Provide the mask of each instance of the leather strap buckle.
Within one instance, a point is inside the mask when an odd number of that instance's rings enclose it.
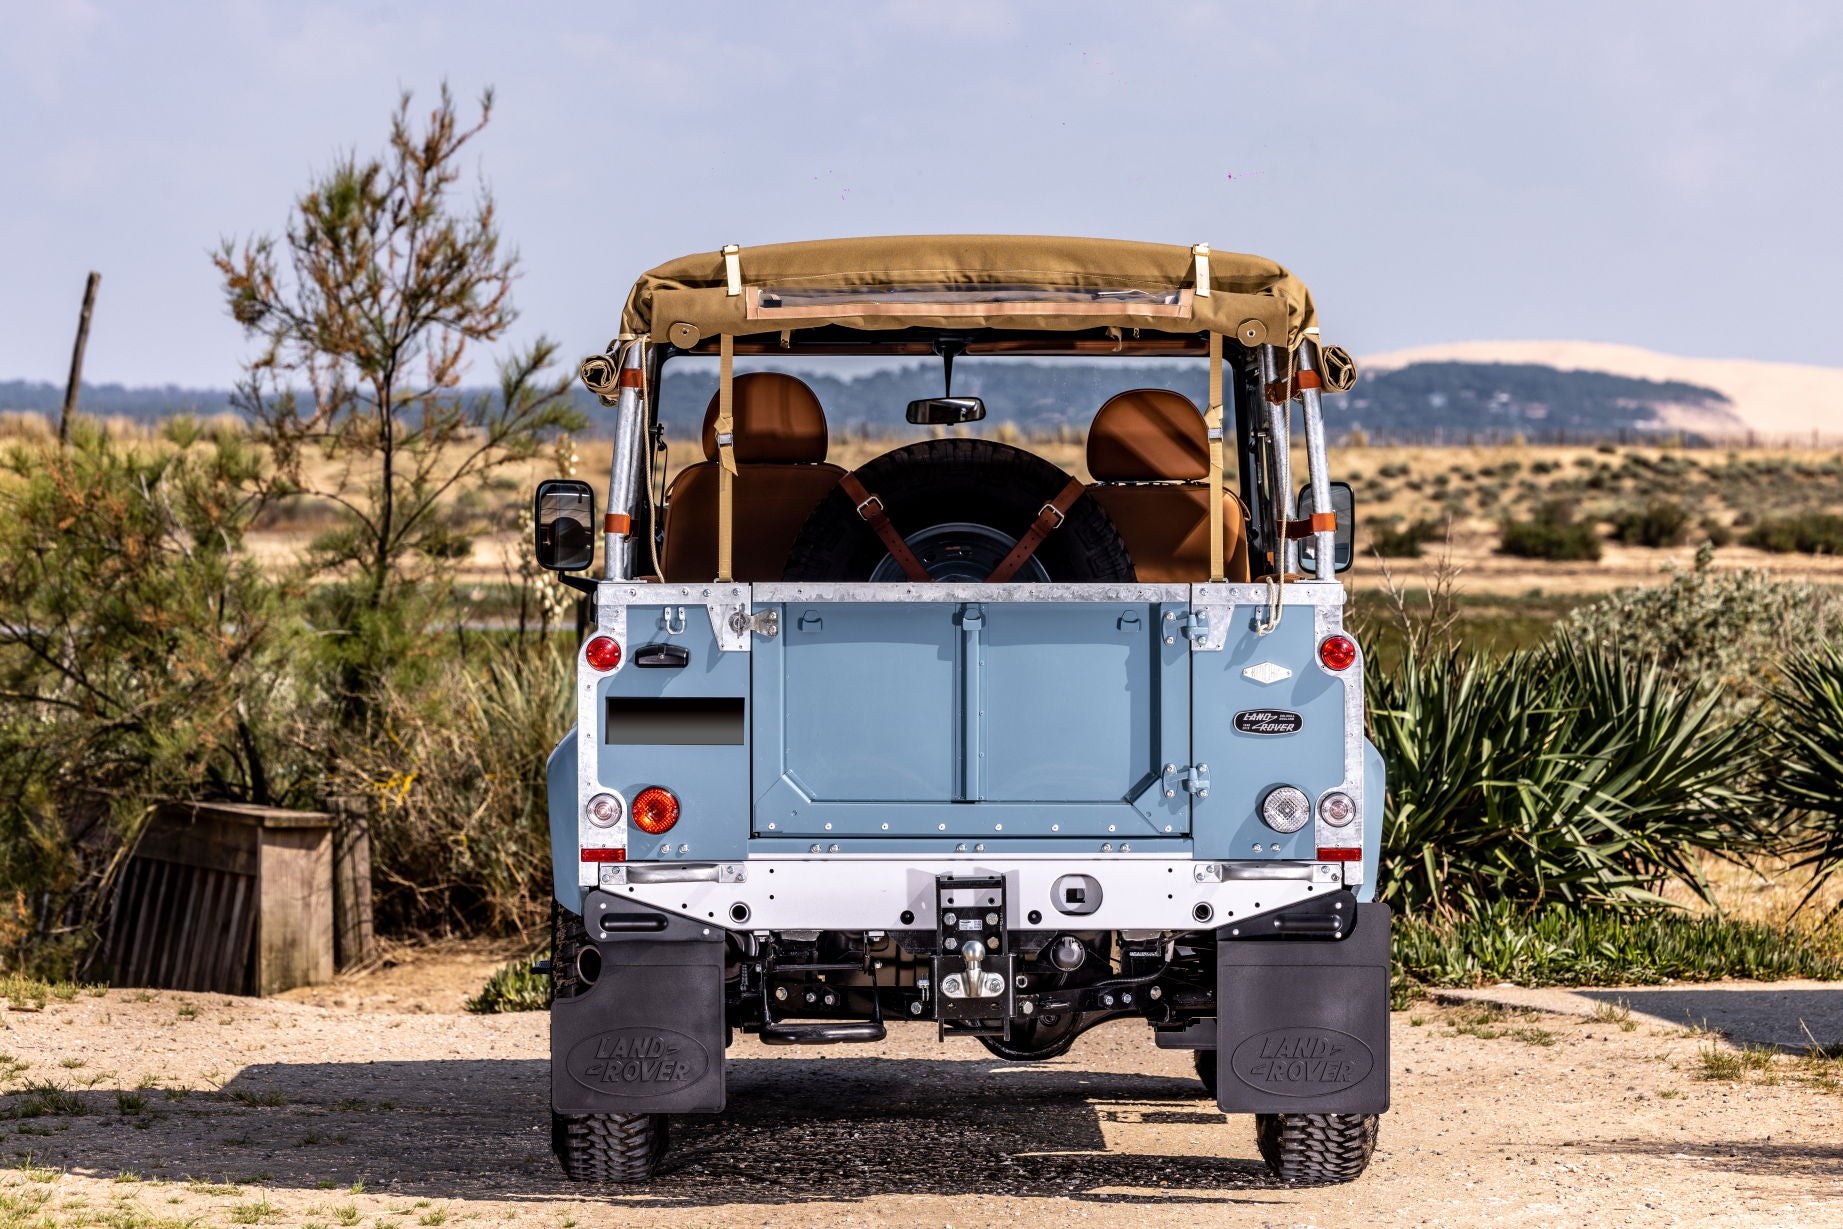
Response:
[[[1047,516],[1054,517],[1053,522],[1047,527],[1052,530],[1060,528],[1066,520],[1066,514],[1052,503],[1046,502],[1040,509],[1038,515],[1039,521]]]
[[[886,510],[879,496],[873,493],[856,505],[856,512],[864,521],[871,521],[885,514]],[[866,511],[874,505],[874,511]]]

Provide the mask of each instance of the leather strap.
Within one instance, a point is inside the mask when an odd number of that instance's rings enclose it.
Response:
[[[1221,583],[1226,577],[1224,506],[1224,414],[1222,368],[1223,360],[1222,335],[1211,330],[1208,340],[1208,404],[1206,410],[1206,427],[1208,436],[1209,528],[1209,580]]]
[[[1044,504],[1032,524],[1013,549],[986,578],[986,583],[1002,583],[1010,580],[1026,561],[1030,559],[1045,538],[1065,521],[1068,510],[1086,489],[1079,479],[1072,478],[1051,501]]]
[[[846,473],[839,480],[839,484],[851,499],[859,516],[867,523],[910,580],[922,583],[932,583],[934,578],[927,571],[888,517],[881,499],[868,491],[854,473]]]
[[[1286,521],[1286,539],[1291,540],[1298,540],[1313,536],[1319,532],[1335,532],[1337,528],[1337,517],[1335,512],[1314,512],[1308,518]]]
[[[732,580],[734,485],[737,469],[734,451],[733,386],[733,336],[726,333],[720,336],[719,411],[715,427],[719,466],[719,496],[717,581]]]

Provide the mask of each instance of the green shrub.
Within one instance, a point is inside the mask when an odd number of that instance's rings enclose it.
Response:
[[[1444,525],[1428,519],[1417,520],[1403,527],[1398,518],[1392,517],[1380,522],[1371,522],[1369,530],[1369,547],[1376,555],[1388,557],[1419,558],[1423,542],[1440,540],[1445,534]]]
[[[1795,825],[1791,844],[1802,856],[1797,866],[1812,870],[1812,894],[1843,866],[1843,653],[1831,645],[1785,661],[1783,682],[1773,693],[1776,720],[1772,724],[1771,769],[1763,778],[1766,794]]]
[[[544,778],[546,759],[574,722],[573,647],[564,637],[472,635],[464,639],[438,637],[441,650],[452,655],[448,668],[391,688],[376,700],[374,733],[343,742],[334,774],[341,792],[368,800],[377,879],[375,905],[380,926],[393,931],[447,932],[455,930],[524,931],[547,911],[552,881]]]
[[[108,896],[121,851],[133,841],[154,801],[196,798],[287,804],[302,780],[307,759],[293,735],[288,672],[296,640],[283,589],[264,577],[239,546],[253,510],[260,460],[235,436],[209,441],[183,423],[171,424],[166,441],[114,442],[90,422],[78,421],[67,448],[39,440],[16,443],[0,459],[0,711],[0,965],[61,978],[74,972]]]
[[[1523,986],[1566,985],[1640,985],[1733,978],[1767,980],[1800,977],[1828,980],[1843,979],[1843,947],[1835,935],[1665,910],[1638,915],[1556,907],[1526,913],[1501,902],[1462,916],[1438,919],[1408,914],[1397,919],[1393,937],[1393,952],[1402,977],[1423,985],[1469,987],[1508,981]]]
[[[1711,569],[1712,553],[1704,547],[1693,571],[1677,573],[1663,586],[1620,591],[1576,608],[1562,625],[1567,635],[1610,652],[1655,665],[1679,685],[1706,684],[1730,710],[1753,707],[1778,676],[1778,659],[1816,645],[1843,630],[1843,592],[1800,581],[1776,581],[1761,571],[1716,572]]]
[[[1843,554],[1843,515],[1814,514],[1806,516],[1762,520],[1749,530],[1743,539],[1745,545],[1776,553]]]
[[[549,956],[547,952],[533,956],[515,959],[503,965],[492,974],[479,993],[464,1005],[468,1013],[491,1014],[546,1010],[551,1005],[552,985],[549,975],[533,970],[533,961]]]
[[[1680,545],[1685,539],[1689,523],[1689,514],[1680,504],[1667,500],[1653,500],[1640,509],[1622,512],[1614,520],[1613,538],[1623,544],[1651,548],[1662,548]]]
[[[1502,901],[1526,907],[1554,901],[1624,908],[1657,904],[1662,881],[1676,879],[1707,895],[1696,861],[1703,851],[1734,857],[1764,841],[1760,801],[1747,791],[1759,739],[1754,724],[1718,721],[1714,702],[1701,688],[1677,686],[1656,666],[1603,653],[1566,639],[1499,658],[1408,650],[1397,669],[1368,671],[1371,735],[1387,764],[1388,802],[1384,836],[1382,897],[1410,910],[1448,915],[1476,913]]]
[[[1573,520],[1572,508],[1566,501],[1545,501],[1530,520],[1506,519],[1502,524],[1499,552],[1517,557],[1559,561],[1596,561],[1601,558],[1602,546],[1593,526]]]

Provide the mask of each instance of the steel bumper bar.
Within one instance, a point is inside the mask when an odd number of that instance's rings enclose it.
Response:
[[[827,857],[758,857],[707,866],[673,866],[669,879],[646,863],[602,866],[600,892],[675,913],[699,923],[735,931],[884,931],[933,928],[937,878],[1004,875],[1008,928],[1015,930],[1208,930],[1343,888],[1344,864],[1332,862],[1225,862],[1154,856],[1095,859],[1061,857],[931,858],[839,855]],[[1083,889],[1075,902],[1067,894],[1076,883]]]

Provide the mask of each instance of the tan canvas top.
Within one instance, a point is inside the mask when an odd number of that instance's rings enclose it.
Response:
[[[1029,236],[891,236],[780,244],[692,254],[661,266],[640,277],[627,300],[621,330],[686,347],[719,334],[741,336],[828,325],[867,330],[922,328],[990,328],[1061,331],[1114,327],[1191,334],[1208,331],[1236,337],[1245,345],[1296,345],[1303,331],[1317,323],[1307,287],[1276,263],[1254,256],[1174,245],[1085,238]],[[1200,259],[1206,261],[1208,293],[1202,293],[1197,280]]]

